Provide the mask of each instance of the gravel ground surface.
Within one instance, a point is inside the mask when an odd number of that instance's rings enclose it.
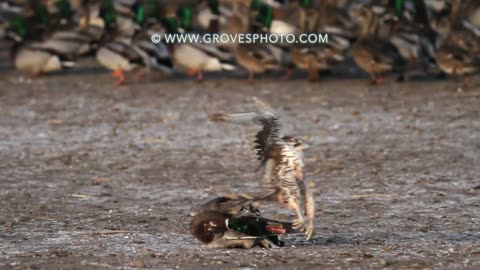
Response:
[[[0,254],[0,269],[124,269],[139,267],[154,269],[227,269],[340,268],[363,269],[480,269],[480,87],[472,87],[460,92],[456,83],[444,80],[391,83],[378,87],[370,87],[364,79],[329,78],[313,85],[302,80],[281,81],[268,77],[251,85],[232,79],[212,79],[200,84],[183,78],[133,84],[116,88],[111,85],[111,77],[105,72],[46,76],[32,81],[10,72],[0,74]],[[284,119],[286,133],[302,136],[311,146],[306,153],[306,177],[316,196],[316,233],[312,241],[305,241],[301,234],[285,237],[286,247],[274,250],[256,248],[249,250],[212,250],[204,247],[188,234],[189,214],[191,207],[219,194],[255,190],[261,177],[243,142],[241,127],[208,123],[205,118],[209,113],[221,111],[240,112],[254,109],[250,98],[254,95],[270,102]],[[291,219],[294,213],[274,205],[266,205],[261,208],[266,216]]]

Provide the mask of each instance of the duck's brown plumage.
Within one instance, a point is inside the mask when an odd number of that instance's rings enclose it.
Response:
[[[405,67],[405,61],[401,56],[397,48],[387,41],[377,38],[376,34],[377,28],[377,19],[371,10],[367,8],[361,8],[358,15],[359,15],[361,22],[361,33],[359,38],[352,48],[352,55],[354,60],[359,67],[371,75],[373,83],[378,83],[378,77],[393,71],[399,71],[403,75]]]

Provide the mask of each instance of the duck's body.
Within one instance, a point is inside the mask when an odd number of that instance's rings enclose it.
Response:
[[[279,54],[275,55],[275,49],[265,44],[245,43],[238,44],[231,44],[231,47],[234,52],[235,58],[238,64],[245,68],[249,73],[248,81],[253,82],[255,73],[256,74],[264,73],[271,70],[275,70],[279,68]],[[252,15],[249,7],[242,5],[238,5],[234,10],[234,11],[227,27],[228,34],[239,34],[251,32],[253,29],[251,19]]]
[[[476,60],[471,54],[466,51],[461,49],[456,46],[456,42],[452,42],[449,38],[436,52],[436,59],[440,69],[445,73],[449,75],[462,77],[466,78],[466,77],[475,73],[479,70],[480,65],[480,61]]]
[[[280,135],[280,123],[278,118],[269,105],[255,98],[254,99],[259,111],[250,113],[228,114],[220,113],[211,115],[209,120],[217,122],[227,122],[245,125],[252,124],[256,124],[262,126],[262,128],[251,141],[257,156],[260,161],[262,166],[265,166],[264,183],[262,190],[253,194],[248,194],[257,201],[266,200],[275,201],[286,206],[287,208],[295,210],[298,218],[294,220],[294,229],[304,230],[305,221],[302,212],[302,206],[305,207],[305,211],[307,215],[307,225],[306,236],[309,240],[313,234],[314,226],[314,201],[313,196],[304,182],[304,166],[303,153],[304,145],[302,141],[298,138]]]
[[[329,70],[331,66],[344,60],[344,53],[349,46],[342,44],[342,40],[338,35],[332,34],[328,35],[334,37],[332,44],[329,43],[325,44],[304,44],[298,43],[293,45],[290,49],[291,58],[297,68],[308,71],[310,81],[314,81],[318,80],[319,72]],[[319,25],[321,14],[326,14],[326,0],[321,7],[306,6],[301,6],[300,9],[299,24],[303,33],[314,33],[319,31],[319,28],[324,29],[325,25]]]
[[[383,82],[382,77],[386,74],[392,72],[400,72],[402,77],[403,75],[406,63],[397,48],[389,42],[385,40],[377,38],[376,33],[377,27],[374,15],[372,11],[363,7],[360,11],[360,16],[362,27],[361,36],[353,46],[351,51],[355,63],[363,70],[370,74],[372,79],[372,83],[377,84]]]
[[[235,50],[235,56],[239,64],[243,67],[249,71],[249,76],[248,81],[253,82],[254,78],[254,74],[264,73],[268,71],[278,69],[279,67],[277,59],[273,55],[271,50],[266,46],[262,46],[257,44],[241,43],[243,44],[238,44]]]
[[[445,50],[440,50],[437,54],[437,61],[441,70],[447,74],[457,76],[465,76],[470,75],[478,71],[478,68],[465,53],[457,52],[449,52]]]
[[[440,45],[436,51],[436,59],[440,69],[446,74],[454,76],[460,76],[465,78],[470,75],[478,71],[480,64],[480,38],[463,26],[462,21],[462,2],[457,0],[453,2],[452,12],[449,17],[445,17],[439,20],[438,26],[437,30],[440,36],[439,41]]]
[[[237,68],[228,61],[231,56],[227,52],[223,52],[216,44],[210,44],[178,43],[172,45],[172,58],[176,67],[187,70],[190,75],[196,75],[199,81],[203,80],[203,72],[233,71]],[[176,14],[169,14],[165,20],[167,32],[176,34],[190,30],[192,26],[192,11],[188,8],[182,8],[178,10],[183,15],[178,19]]]
[[[85,32],[77,31],[59,31],[52,34],[51,36],[41,43],[42,47],[53,50],[65,55],[68,55],[73,58],[85,55],[93,51],[96,47],[99,40]]]
[[[318,80],[318,75],[320,71],[327,70],[331,67],[328,62],[328,51],[314,46],[310,46],[295,46],[290,49],[291,60],[295,63],[296,67],[303,70],[307,70],[309,73],[309,80],[314,81]]]
[[[71,61],[65,56],[55,51],[43,48],[35,44],[16,44],[12,49],[11,55],[13,64],[16,69],[22,71],[27,72],[35,76],[36,76],[42,73],[47,73],[61,70],[73,67],[75,63]]]
[[[174,72],[174,67],[170,52],[165,44],[161,43],[154,44],[149,40],[140,40],[135,42],[134,41],[135,50],[140,54],[143,59],[143,63],[148,71],[159,71],[166,74],[170,74]]]
[[[134,78],[138,79],[144,75],[146,71],[158,71],[169,74],[173,72],[173,66],[169,50],[165,44],[161,43],[153,43],[150,35],[166,31],[160,24],[155,23],[155,18],[145,18],[143,6],[132,5],[128,3],[115,2],[115,5],[108,2],[102,6],[103,11],[98,15],[104,19],[103,24],[110,35],[103,43],[97,51],[96,58],[100,64],[108,69],[113,71],[113,76],[118,78],[117,85],[124,83],[126,80],[124,72],[130,72],[139,69],[141,70]],[[147,19],[151,19],[149,28],[145,27],[140,30],[139,23],[144,23]],[[127,23],[122,25],[122,21],[130,21]],[[134,22],[132,17],[137,18]],[[134,26],[130,25],[131,22]]]
[[[398,71],[402,72],[405,65],[405,61],[399,53],[398,49],[388,42],[381,42],[377,40],[367,39],[359,40],[352,48],[353,59],[360,68],[369,73],[372,78],[372,83],[380,83],[379,77],[383,77],[384,75],[393,71]]]
[[[190,233],[197,239],[211,248],[251,248],[257,246],[268,248],[274,248],[285,245],[278,238],[278,234],[284,234],[291,231],[291,224],[263,218],[256,216],[233,216],[227,215],[214,211],[205,211],[193,216],[190,225]]]
[[[189,70],[191,74],[197,74],[198,80],[202,80],[204,71],[210,72],[227,71],[231,71],[235,70],[235,66],[221,61],[218,55],[212,54],[212,52],[207,50],[207,49],[189,44],[178,44],[174,48],[172,57],[174,61],[176,66],[182,67]]]
[[[142,56],[128,41],[120,39],[116,39],[106,43],[97,50],[96,54],[96,58],[99,63],[113,72],[112,76],[118,78],[117,85],[123,84],[126,80],[124,72],[128,72],[133,70],[139,67],[144,64]]]

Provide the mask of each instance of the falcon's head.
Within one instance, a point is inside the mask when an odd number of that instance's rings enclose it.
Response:
[[[298,150],[302,151],[308,148],[308,147],[303,140],[297,137],[289,136],[284,136],[282,139],[285,143],[294,147]]]

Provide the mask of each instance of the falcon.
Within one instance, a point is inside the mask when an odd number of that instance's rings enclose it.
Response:
[[[314,228],[314,199],[312,193],[305,184],[304,177],[304,160],[303,153],[306,148],[305,144],[300,138],[291,136],[282,136],[280,119],[271,106],[255,97],[253,99],[258,111],[245,113],[216,113],[209,116],[209,120],[215,122],[225,122],[249,126],[256,125],[261,129],[249,140],[256,156],[260,163],[260,168],[265,168],[261,189],[257,192],[248,194],[258,201],[273,201],[282,204],[296,212],[297,217],[293,222],[293,229],[304,231],[308,241],[312,237]],[[307,227],[305,231],[305,219],[302,211],[303,207],[305,211],[307,220]]]

